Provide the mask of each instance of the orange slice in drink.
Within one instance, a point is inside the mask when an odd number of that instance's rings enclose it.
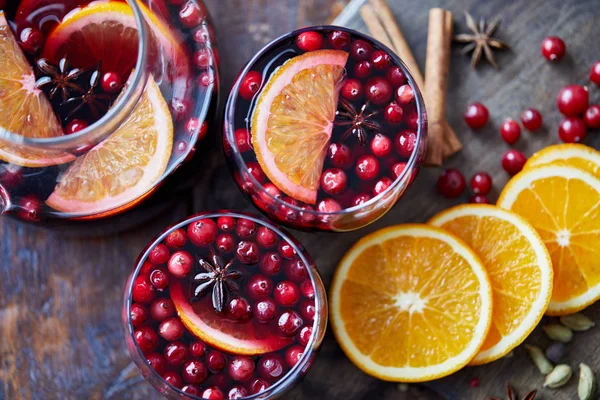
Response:
[[[554,273],[553,294],[547,311],[548,315],[564,315],[579,311],[600,299],[600,179],[578,168],[550,164],[523,171],[510,180],[502,192],[498,201],[498,206],[512,211],[522,216],[537,230],[549,251],[552,261]]]
[[[258,160],[262,168],[271,181],[282,191],[296,200],[315,204],[323,165],[332,131],[338,100],[339,84],[344,74],[344,70],[348,57],[348,52],[333,50],[318,50],[294,57],[286,62],[272,75],[259,96],[252,119],[252,142]]]
[[[500,358],[522,343],[537,325],[545,313],[552,294],[553,271],[550,256],[540,236],[525,219],[514,213],[493,206],[471,204],[453,207],[434,216],[428,223],[451,232],[465,241],[482,259],[491,281],[493,294],[493,312],[491,329],[480,351],[470,365],[484,364]]]
[[[345,254],[336,271],[330,291],[330,314],[334,334],[345,353],[361,370],[377,378],[390,381],[421,382],[447,376],[468,364],[478,352],[484,342],[490,326],[492,313],[492,294],[490,282],[482,261],[462,240],[444,230],[426,225],[408,224],[394,226],[377,231],[362,238]]]
[[[578,168],[590,173],[600,179],[600,152],[588,146],[577,143],[568,143],[549,146],[537,152],[529,158],[523,169],[529,169],[548,164],[557,165],[570,166]]]
[[[114,133],[83,156],[77,159],[62,175],[54,191],[48,199],[47,204],[54,209],[68,213],[99,214],[126,205],[142,197],[153,188],[166,169],[171,155],[173,140],[173,122],[166,103],[155,80],[150,76],[143,94],[133,111],[125,121]]]

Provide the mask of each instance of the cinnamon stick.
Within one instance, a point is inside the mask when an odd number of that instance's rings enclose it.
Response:
[[[463,147],[455,132],[446,120],[444,130],[445,130],[443,150],[443,158],[445,159],[453,155],[462,149]],[[448,38],[452,38],[453,34],[453,18],[451,12],[446,12],[446,25],[445,23],[446,32],[445,33]]]
[[[451,37],[446,33],[453,28],[447,26],[451,18],[451,12],[440,8],[432,8],[429,13],[429,22],[425,74],[425,100],[427,108],[428,122],[428,149],[425,159],[425,164],[433,166],[440,166],[443,162],[445,126],[445,97],[447,86],[447,78],[449,69]]]

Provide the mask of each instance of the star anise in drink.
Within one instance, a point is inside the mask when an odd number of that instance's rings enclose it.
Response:
[[[210,291],[212,299],[212,304],[215,311],[222,312],[227,298],[227,291],[235,292],[239,292],[239,287],[236,281],[241,278],[241,274],[237,271],[229,271],[234,262],[233,259],[225,264],[221,258],[214,253],[210,255],[210,260],[200,259],[199,264],[203,272],[199,273],[193,277],[193,294],[192,301],[198,301]]]
[[[98,87],[102,76],[98,68],[97,70],[91,73],[87,90],[84,90],[80,96],[70,98],[60,105],[71,109],[70,110],[68,116],[71,117],[84,107],[87,107],[94,119],[98,120],[101,116],[101,112],[103,113],[107,111],[111,105],[114,97],[108,94],[101,92],[101,87]]]
[[[348,127],[342,136],[342,140],[344,140],[351,135],[355,135],[363,147],[366,144],[368,131],[379,132],[380,128],[378,124],[372,121],[372,119],[378,112],[378,111],[366,113],[369,104],[366,103],[358,110],[347,100],[343,98],[339,98],[339,103],[342,109],[336,112],[336,116],[340,118],[335,120],[334,124],[337,126],[341,126]]]
[[[62,58],[57,66],[52,64],[47,58],[39,58],[36,65],[40,75],[39,79],[35,82],[37,87],[47,93],[49,98],[53,100],[56,95],[60,92],[62,99],[60,100],[64,103],[70,98],[72,94],[83,94],[85,91],[78,79],[87,72],[85,69],[77,68],[72,68],[66,57]]]

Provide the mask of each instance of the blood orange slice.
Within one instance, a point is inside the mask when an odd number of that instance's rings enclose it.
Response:
[[[294,338],[285,338],[276,334],[273,326],[255,324],[251,321],[245,323],[233,322],[225,319],[214,311],[211,301],[207,298],[199,302],[191,303],[189,299],[189,288],[185,287],[180,281],[170,283],[170,294],[179,316],[185,327],[197,337],[215,347],[234,354],[251,355],[257,355],[280,350],[292,342]]]
[[[60,178],[56,188],[46,202],[49,206],[61,212],[95,214],[106,212],[130,203],[144,196],[155,185],[166,169],[171,154],[173,139],[173,122],[166,103],[155,80],[150,75],[144,93],[133,111],[121,126],[108,138],[73,163]]]
[[[271,77],[259,96],[252,119],[252,140],[258,161],[269,179],[281,190],[295,199],[312,204],[316,203],[317,192],[328,143],[331,136],[338,100],[339,84],[344,75],[344,70],[348,57],[348,52],[334,50],[318,50],[295,57],[283,64]]]

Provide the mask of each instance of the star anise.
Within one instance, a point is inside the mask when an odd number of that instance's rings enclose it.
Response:
[[[73,92],[80,94],[86,92],[79,83],[78,80],[86,71],[85,69],[75,68],[71,68],[67,58],[61,59],[57,66],[53,65],[50,61],[44,58],[40,58],[36,64],[38,69],[42,75],[36,82],[36,86],[47,93],[50,99],[54,99],[55,95],[60,91],[62,98],[62,102],[66,102]]]
[[[508,400],[519,400],[518,396],[511,386],[508,384],[506,385],[507,399]],[[529,391],[522,399],[523,400],[534,400],[537,394],[537,390],[533,390]],[[488,400],[502,400],[496,397],[490,397],[490,399]]]
[[[366,103],[358,110],[347,100],[343,98],[339,98],[339,103],[344,111],[337,111],[335,116],[342,118],[342,120],[337,120],[333,123],[338,126],[349,126],[341,138],[344,140],[351,134],[356,135],[360,143],[364,146],[367,140],[367,130],[378,132],[380,128],[378,124],[370,120],[379,112],[377,111],[366,114],[366,110],[370,104]]]
[[[97,119],[101,116],[100,112],[106,112],[112,103],[113,96],[105,93],[99,93],[98,87],[101,79],[101,75],[99,70],[95,70],[90,76],[88,89],[79,96],[70,98],[61,104],[61,106],[72,108],[67,116],[71,117],[86,105],[94,118]]]
[[[222,258],[213,253],[210,261],[202,259],[199,260],[200,267],[205,271],[195,275],[193,279],[194,283],[192,286],[194,291],[192,301],[198,301],[212,289],[212,304],[215,311],[222,312],[227,296],[226,290],[233,292],[239,292],[239,287],[235,281],[241,277],[240,273],[236,271],[228,271],[233,264],[233,260],[224,265]]]
[[[510,49],[509,45],[502,41],[492,37],[500,25],[500,19],[496,19],[491,23],[486,26],[486,22],[482,17],[478,25],[468,12],[465,12],[466,23],[468,27],[473,33],[471,34],[459,34],[454,36],[454,41],[465,43],[470,43],[462,49],[463,55],[473,50],[471,66],[474,67],[478,64],[483,54],[488,62],[495,68],[499,69],[494,56],[492,49]]]

